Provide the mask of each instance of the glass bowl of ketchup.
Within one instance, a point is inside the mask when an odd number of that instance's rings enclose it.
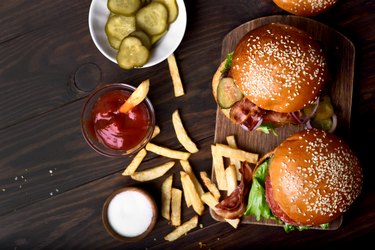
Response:
[[[81,114],[81,128],[83,136],[89,145],[96,151],[103,155],[110,157],[122,157],[132,155],[144,147],[150,141],[155,125],[155,113],[152,104],[148,98],[126,113],[119,112],[119,108],[130,96],[135,89],[133,86],[122,83],[111,83],[98,88],[89,96],[84,105]]]

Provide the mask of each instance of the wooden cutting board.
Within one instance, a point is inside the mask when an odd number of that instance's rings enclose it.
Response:
[[[222,44],[221,59],[224,60],[228,52],[233,51],[236,45],[243,36],[249,31],[269,23],[280,23],[292,25],[305,31],[320,43],[326,55],[329,72],[329,81],[326,87],[329,91],[338,119],[338,125],[335,133],[343,137],[347,137],[350,127],[354,71],[355,49],[351,41],[340,33],[329,27],[312,19],[290,15],[279,15],[264,17],[252,20],[241,25],[230,32],[225,37]],[[218,107],[217,112],[214,143],[226,143],[226,136],[231,135],[235,135],[238,147],[247,151],[258,153],[260,157],[273,149],[289,136],[298,131],[303,129],[303,126],[287,126],[277,129],[278,136],[264,134],[259,132],[249,132],[244,130],[239,126],[234,124],[227,118],[223,114]],[[273,220],[266,220],[256,221],[255,217],[251,216],[244,216],[241,223],[263,224],[268,225],[281,226]],[[337,229],[341,224],[342,218],[331,223],[329,230]],[[214,210],[210,210],[212,217],[217,220],[222,221],[222,218],[215,214]],[[216,182],[213,170],[212,172],[212,179]]]

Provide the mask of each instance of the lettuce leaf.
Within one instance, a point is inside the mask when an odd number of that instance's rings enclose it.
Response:
[[[277,134],[275,126],[270,122],[265,122],[263,123],[255,130],[259,131],[264,132],[262,133],[269,134],[271,132],[274,134],[272,135],[278,136],[278,134]]]
[[[267,219],[275,217],[273,216],[266,200],[265,191],[265,181],[268,171],[268,161],[264,161],[261,165],[260,164],[254,174],[253,182],[251,188],[249,195],[248,201],[247,208],[244,215],[254,215],[258,222],[262,217]]]
[[[296,226],[285,223],[283,227],[284,227],[285,232],[288,233],[295,230],[301,231],[311,229],[313,228],[310,226]],[[329,228],[330,224],[328,223],[324,223],[326,224],[321,224],[320,227],[325,230]]]
[[[232,64],[233,52],[229,52],[226,57],[226,62],[224,68],[221,72],[222,73],[223,73],[229,70]]]
[[[296,226],[286,223],[285,223],[283,227],[284,227],[285,232],[288,233],[295,230],[301,231],[311,229],[311,227],[309,226]]]

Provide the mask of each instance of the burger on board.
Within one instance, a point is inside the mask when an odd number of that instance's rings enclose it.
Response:
[[[253,174],[253,182],[250,191],[245,215],[254,215],[258,221],[262,218],[277,218],[283,222],[286,231],[297,229],[307,229],[311,226],[329,227],[329,223],[336,219],[346,212],[361,192],[363,180],[362,168],[357,158],[347,144],[335,135],[316,129],[309,129],[297,133],[289,137],[271,152],[265,155],[258,163]]]
[[[305,32],[293,26],[277,23],[271,23],[250,31],[240,40],[232,54],[230,53],[215,73],[212,82],[212,92],[222,112],[233,122],[250,131],[259,130],[268,133],[278,127],[288,124],[298,124],[305,123],[309,128],[311,119],[319,116],[319,120],[315,124],[320,128],[333,131],[336,121],[332,105],[327,95],[319,99],[328,77],[328,70],[325,56],[319,44]]]
[[[334,5],[337,1],[338,0],[273,0],[275,4],[279,6],[282,9],[290,13],[301,16],[315,16],[321,13],[326,11]]]

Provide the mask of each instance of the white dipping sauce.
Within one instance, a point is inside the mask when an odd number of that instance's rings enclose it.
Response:
[[[108,208],[108,219],[109,223],[114,230],[119,234],[126,237],[134,237],[139,235],[146,231],[151,223],[153,215],[152,207],[149,200],[142,194],[138,192],[134,191],[126,191],[116,195],[110,202]]]

